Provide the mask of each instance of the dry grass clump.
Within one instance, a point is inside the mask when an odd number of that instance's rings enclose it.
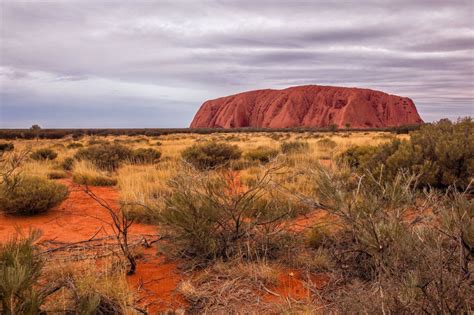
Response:
[[[39,161],[50,160],[54,160],[58,155],[56,152],[51,149],[45,148],[41,149],[39,149],[35,151],[31,154],[31,158],[34,160]]]
[[[283,142],[281,145],[281,151],[286,154],[301,153],[305,152],[309,150],[309,145],[307,142],[297,141],[289,141],[287,142]]]
[[[51,179],[60,179],[67,178],[68,176],[68,174],[66,172],[62,171],[58,170],[60,171],[53,171],[48,174],[48,178]]]
[[[75,262],[63,265],[56,263],[50,264],[47,257],[43,255],[37,243],[40,235],[39,230],[34,230],[26,237],[15,237],[0,246],[0,310],[6,314],[33,314],[54,313],[69,314],[73,313],[84,314],[130,314],[135,312],[133,305],[133,296],[128,287],[123,268],[106,260],[102,261],[99,268],[95,261]]]
[[[186,299],[190,304],[189,312],[204,313],[247,313],[264,312],[270,310],[271,306],[265,303],[262,299],[262,295],[266,292],[264,288],[278,284],[278,271],[271,266],[263,262],[257,263],[243,263],[239,261],[225,263],[221,262],[217,262],[210,267],[201,272],[191,280],[183,281],[180,285],[178,290]]]
[[[335,141],[328,138],[324,138],[322,139],[317,141],[317,145],[322,148],[330,149],[334,149],[337,145],[337,143]]]
[[[13,151],[14,149],[14,144],[10,142],[6,142],[4,143],[0,143],[0,152],[2,152]]]
[[[250,160],[262,162],[260,163],[267,163],[274,159],[279,153],[279,150],[273,148],[269,146],[257,146],[259,147],[250,150],[245,153],[245,157]]]
[[[131,162],[137,164],[153,164],[158,162],[161,156],[161,152],[151,148],[141,148],[134,150],[131,157]]]
[[[54,270],[45,270],[46,278],[61,279],[64,285],[60,291],[50,297],[45,303],[44,309],[54,308],[66,312],[73,310],[77,313],[82,314],[130,314],[134,312],[133,305],[134,297],[128,286],[123,268],[109,260],[107,260],[99,267],[92,261],[62,265]]]
[[[121,201],[125,204],[125,210],[129,216],[141,222],[156,223],[158,214],[164,207],[164,196],[168,195],[170,190],[167,184],[168,180],[176,175],[180,166],[174,161],[164,161],[157,165],[126,165],[119,169],[117,175]]]
[[[84,145],[82,143],[78,142],[71,142],[73,143],[69,143],[66,147],[69,149],[76,149],[84,147]]]
[[[95,165],[90,162],[86,161],[77,161],[74,165],[72,178],[75,183],[83,185],[98,186],[113,186],[117,184],[118,180],[109,176],[105,173],[97,168]]]

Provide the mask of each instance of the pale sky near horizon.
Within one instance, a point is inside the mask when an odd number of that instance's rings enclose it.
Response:
[[[474,115],[474,0],[428,0],[272,1],[260,0],[156,1],[144,0],[128,1],[96,0],[20,1],[0,0],[0,128],[26,128],[36,123],[46,128],[78,128],[187,127],[198,108],[205,100],[249,90],[311,84],[369,88],[412,98],[425,121]]]

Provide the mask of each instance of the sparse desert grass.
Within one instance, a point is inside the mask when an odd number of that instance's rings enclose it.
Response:
[[[368,174],[339,163],[336,157],[356,146],[370,146],[369,153],[378,145],[397,140],[409,140],[410,136],[384,132],[271,132],[255,133],[201,134],[170,134],[157,137],[131,136],[83,137],[79,143],[97,142],[123,145],[131,152],[153,148],[161,151],[161,157],[152,164],[137,164],[131,159],[121,160],[117,167],[102,171],[89,161],[73,161],[73,174],[88,174],[92,177],[116,178],[123,208],[136,221],[154,224],[167,240],[160,243],[161,253],[174,254],[184,266],[195,268],[178,288],[190,304],[189,312],[228,313],[236,312],[261,313],[311,313],[317,306],[321,312],[398,313],[460,313],[472,310],[472,254],[472,222],[473,200],[469,193],[462,193],[451,187],[446,194],[435,191],[424,193],[412,184],[405,185],[412,174],[404,173],[389,179]],[[121,303],[120,310],[133,303],[124,283],[124,271],[118,276],[101,272],[92,261],[82,279],[70,277],[85,301],[97,301],[99,295]],[[307,275],[325,275],[329,281],[325,287],[317,287],[309,281],[304,286],[311,289],[307,300],[297,302],[290,298],[286,304],[272,305],[261,303],[265,288],[279,285],[277,273],[285,268],[293,268]],[[186,167],[181,154],[190,146],[223,143],[237,146],[242,153],[240,158],[233,160],[221,170],[199,171]],[[72,140],[41,140],[13,140],[14,150],[52,148],[59,154],[54,161],[27,161],[21,166],[20,173],[37,175],[43,178],[62,169],[65,161],[82,148],[68,147]],[[331,213],[336,219],[322,226],[322,218],[300,232],[281,231],[302,214],[314,214],[315,207]],[[270,167],[275,169],[266,189],[258,190],[258,198],[245,197],[245,192],[258,186],[259,180]],[[283,143],[306,143],[303,150],[281,153],[267,161],[266,155],[258,151],[278,152]],[[438,144],[450,144],[447,152],[455,154],[460,146],[468,153],[469,147],[450,139]],[[78,307],[69,293],[62,293],[64,310]],[[229,176],[219,179],[218,171],[225,171]],[[440,162],[447,154],[432,157]],[[356,151],[356,158],[364,157]]]
[[[119,169],[117,175],[121,201],[126,204],[125,209],[131,216],[143,222],[156,222],[158,213],[164,208],[164,196],[170,193],[167,183],[171,178],[175,177],[180,167],[177,161],[167,160],[155,165],[126,165]]]
[[[264,262],[256,263],[243,263],[239,261],[232,261],[226,263],[218,262],[200,273],[192,280],[183,281],[179,287],[179,291],[191,305],[191,310],[198,313],[232,313],[237,312],[248,313],[269,311],[270,307],[262,301],[260,296],[266,287],[278,284],[278,273],[277,269]]]
[[[105,172],[99,169],[92,163],[88,161],[82,160],[84,161],[76,161],[74,165],[72,177],[74,182],[78,184],[84,185],[97,186],[112,186],[116,185],[118,181],[114,178],[110,176]]]

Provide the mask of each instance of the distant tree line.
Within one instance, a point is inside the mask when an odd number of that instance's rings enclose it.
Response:
[[[407,133],[411,131],[419,129],[421,125],[407,125],[398,127],[361,129],[347,127],[339,129],[334,125],[323,128],[305,128],[301,127],[295,128],[254,128],[250,127],[226,129],[220,128],[149,128],[115,129],[43,129],[39,128],[21,129],[0,129],[0,139],[59,139],[70,136],[74,138],[80,138],[84,136],[119,136],[123,135],[132,136],[158,136],[170,134],[188,133],[209,134],[215,133],[258,132],[296,132],[300,133],[307,132],[329,132],[382,131],[392,132],[400,134]]]

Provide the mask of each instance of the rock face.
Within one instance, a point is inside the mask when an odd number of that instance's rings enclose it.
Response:
[[[192,128],[235,128],[246,127],[269,128],[313,127],[325,127],[333,125],[343,128],[348,125],[352,128],[374,128],[393,127],[423,123],[412,100],[406,97],[391,95],[378,91],[366,89],[324,86],[311,85],[292,87],[276,91],[270,89],[251,91],[207,101],[203,104],[195,116],[190,126]]]

